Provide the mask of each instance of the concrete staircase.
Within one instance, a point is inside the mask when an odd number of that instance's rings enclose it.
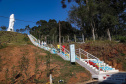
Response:
[[[124,71],[123,73],[119,72],[119,70],[114,69],[116,68],[112,68],[112,66],[110,66],[103,61],[102,61],[98,58],[91,54],[79,48],[80,49],[76,49],[76,56],[75,58],[77,63],[81,65],[83,67],[87,69],[92,74],[92,78],[98,79],[98,81],[113,82],[117,84],[124,84],[122,83],[126,84],[126,74]],[[34,36],[30,35],[28,35],[28,36],[33,44],[36,46],[48,51],[49,51],[53,54],[57,54],[65,60],[68,60],[69,62],[70,58],[70,52],[66,49],[61,46],[60,49],[60,51],[56,51],[58,50],[52,45],[50,45],[50,46],[46,44],[47,45],[41,44],[40,46],[40,40],[37,40]],[[86,59],[82,59],[81,57],[82,55],[86,57]]]

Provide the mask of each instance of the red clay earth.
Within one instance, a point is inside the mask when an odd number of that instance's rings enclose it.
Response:
[[[5,48],[1,49],[0,49],[1,63],[0,79],[0,83],[4,83],[7,82],[7,84],[9,84],[13,82],[12,78],[13,79],[15,80],[15,84],[21,83],[20,79],[21,80],[23,80],[23,84],[37,84],[34,81],[35,77],[37,79],[41,79],[46,82],[43,83],[39,83],[41,84],[45,84],[49,79],[47,76],[47,70],[46,72],[47,68],[45,62],[47,61],[45,60],[41,60],[41,58],[39,58],[37,59],[37,63],[36,62],[36,57],[38,57],[42,56],[42,59],[45,59],[47,54],[46,55],[45,51],[41,50],[38,48],[32,45],[21,45],[15,46],[11,45]],[[89,79],[89,75],[88,77],[87,73],[82,72],[80,73],[72,73],[77,75],[73,76],[75,77],[71,77],[67,84],[72,84],[72,82],[76,83],[78,82],[82,82],[80,81],[84,82],[82,78]],[[52,68],[56,67],[55,73],[54,71],[52,71],[56,74],[53,74],[54,79],[55,77],[59,77],[60,73],[61,75],[60,68],[61,70],[61,65],[64,65],[60,62],[56,61],[51,64],[50,65],[51,70]],[[38,64],[38,68],[36,68],[35,64],[36,64]],[[36,70],[34,69],[40,70],[35,73]],[[27,67],[27,62],[29,63]],[[24,67],[22,68],[19,67]],[[8,68],[8,73],[7,71]],[[9,77],[9,81],[8,79]]]
[[[75,44],[76,49],[80,48],[86,51],[99,58],[100,58],[100,60],[104,61],[108,64],[114,67],[115,68],[120,70],[121,71],[126,71],[125,66],[123,66],[123,64],[126,60],[126,44],[121,43],[109,42],[111,43],[107,42],[108,43],[102,42],[104,43],[98,42],[99,43],[95,42],[87,42],[89,43],[78,44],[80,43]],[[67,49],[69,50],[69,44],[64,44]],[[85,58],[84,56],[81,58]]]
[[[2,71],[0,71],[0,81],[5,81],[5,73],[8,68],[8,72],[7,77],[9,78],[13,77],[12,76],[14,70],[16,72],[17,70],[17,74],[21,74],[21,71],[18,66],[20,65],[19,62],[20,60],[21,62],[21,59],[24,55],[24,57],[29,59],[29,65],[27,70],[26,71],[28,74],[29,72],[29,77],[31,77],[35,75],[35,61],[36,63],[35,59],[35,55],[38,54],[44,56],[47,54],[45,53],[40,52],[40,49],[37,48],[31,45],[26,45],[24,46],[10,46],[3,49],[0,49],[0,54],[2,61],[2,66],[3,64],[2,69]],[[45,67],[47,66],[40,66],[39,69],[41,70],[45,70]],[[27,78],[26,76],[23,72],[25,71],[22,72],[24,76],[25,81]],[[14,69],[11,68],[14,66]],[[39,59],[38,61],[40,61]]]

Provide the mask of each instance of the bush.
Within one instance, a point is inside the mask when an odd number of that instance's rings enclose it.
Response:
[[[29,39],[30,38],[24,37],[23,40],[27,42]]]
[[[0,49],[7,47],[7,44],[5,43],[0,43]]]
[[[113,37],[115,38],[113,39],[118,40],[122,43],[126,43],[126,36],[120,36],[118,35]]]
[[[123,65],[123,70],[126,71],[126,62],[124,62]]]
[[[126,43],[126,37],[121,37],[120,40],[120,42],[124,43],[125,41]]]

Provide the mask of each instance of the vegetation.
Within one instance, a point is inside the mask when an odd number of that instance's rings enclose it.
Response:
[[[35,83],[46,84],[49,80],[49,75],[52,74],[53,78],[53,82],[56,84],[57,84],[59,80],[64,80],[65,84],[68,84],[73,81],[74,78],[75,83],[80,82],[84,82],[90,80],[91,75],[86,69],[82,67],[78,64],[72,65],[69,61],[65,61],[60,57],[59,56],[54,54],[50,54],[50,52],[40,49],[31,45],[18,45],[14,46],[8,46],[6,50],[3,50],[4,54],[6,52],[8,51],[8,54],[3,56],[3,54],[1,51],[0,53],[1,57],[5,59],[0,60],[1,67],[3,67],[0,72],[0,74],[2,74],[4,72],[5,78],[2,78],[1,77],[4,77],[1,75],[0,77],[2,80],[4,80],[5,81],[0,81],[0,83],[20,83],[24,84],[31,83]],[[10,55],[12,51],[17,51],[10,56],[8,55]],[[14,49],[9,51],[8,50],[9,48]],[[15,57],[16,60],[12,61]],[[3,64],[3,60],[4,62],[6,64]],[[16,54],[17,53],[19,54]],[[19,58],[16,58],[17,57]],[[6,69],[3,69],[4,68]]]
[[[29,39],[27,35],[14,32],[2,31],[0,31],[0,37],[1,35],[0,40],[0,44],[1,42],[0,47],[1,48],[6,47],[7,44],[19,44],[17,45],[22,44],[32,44]]]
[[[64,41],[74,43],[71,41],[73,41],[77,42],[75,40],[77,36],[82,36],[83,33],[84,35],[85,40],[86,38],[85,44],[81,44],[75,43],[76,47],[77,48],[81,48],[96,56],[110,65],[116,68],[121,70],[126,71],[126,61],[125,63],[126,57],[126,45],[122,43],[126,43],[126,25],[125,21],[126,17],[126,4],[125,0],[67,0],[69,2],[74,1],[79,5],[73,6],[72,6],[70,11],[69,12],[68,11],[69,15],[68,21],[60,21],[58,22],[54,19],[50,19],[49,21],[41,20],[37,21],[35,26],[31,28],[30,28],[28,24],[25,28],[17,29],[16,32],[6,32],[7,27],[3,26],[0,27],[1,28],[0,35],[0,48],[1,50],[6,47],[10,47],[9,44],[18,45],[18,47],[22,47],[21,46],[25,47],[25,50],[24,48],[20,49],[21,54],[20,60],[17,64],[19,65],[12,65],[11,68],[4,70],[1,68],[5,66],[9,68],[9,65],[6,66],[7,63],[3,64],[2,63],[6,59],[8,58],[8,63],[11,59],[7,57],[2,57],[5,55],[2,53],[0,53],[0,74],[3,70],[5,73],[5,81],[1,81],[1,83],[5,82],[6,83],[23,83],[21,84],[30,83],[43,83],[45,84],[48,80],[49,82],[49,74],[53,74],[53,82],[57,84],[57,81],[61,79],[65,81],[65,83],[74,82],[81,82],[86,81],[90,79],[90,73],[83,68],[79,65],[78,64],[72,65],[71,65],[69,61],[64,61],[63,59],[56,55],[52,55],[47,51],[35,49],[33,46],[27,44],[32,44],[26,34],[20,34],[27,30],[27,34],[29,33],[28,32],[37,38],[44,41],[48,42],[55,43],[55,47],[59,39],[59,27],[60,29],[62,42],[64,42]],[[61,3],[63,4],[62,8],[66,8],[65,0],[62,0]],[[15,52],[14,54],[9,48],[9,55],[14,56],[15,56]],[[69,44],[65,43],[66,47],[68,50],[69,48]],[[46,56],[40,54],[42,52],[46,53]],[[77,28],[72,27],[71,23],[72,24],[74,24]],[[11,46],[11,49],[15,48],[15,46]],[[80,81],[76,81],[78,80],[76,79],[80,77]],[[122,42],[120,43],[115,42],[116,40],[117,41]],[[26,48],[26,46],[28,47],[29,51]],[[84,74],[82,75],[77,76],[79,75],[78,74]],[[109,41],[107,39],[108,37]],[[84,56],[81,57],[84,58]],[[21,33],[16,33],[19,32]],[[103,41],[98,41],[101,40]],[[20,53],[16,54],[17,55]],[[32,53],[33,55],[30,54]],[[18,48],[17,49],[18,52]]]
[[[0,49],[7,47],[7,44],[5,43],[0,43]]]
[[[80,37],[83,37],[88,40],[107,40],[111,41],[113,40],[117,40],[116,36],[117,37],[121,37],[117,39],[121,42],[125,42],[125,38],[122,38],[126,36],[126,25],[125,21],[126,13],[126,4],[125,0],[104,0],[106,1],[100,0],[61,0],[62,6],[64,9],[67,6],[66,1],[71,2],[73,1],[77,3],[77,5],[73,5],[69,11],[68,13],[68,17],[67,21],[61,21],[57,22],[55,19],[51,19],[48,21],[44,20],[40,20],[36,22],[36,25],[38,25],[31,28],[30,28],[28,24],[23,30],[23,28],[15,30],[18,32],[22,32],[21,33],[27,30],[27,34],[29,32],[37,38],[47,42],[50,43],[56,43],[59,41],[59,37],[60,37],[63,43],[65,39],[65,42],[75,41],[80,39]],[[60,27],[61,37],[59,35],[59,29]],[[72,24],[74,24],[74,27],[72,27]],[[81,35],[84,34],[84,36]],[[82,38],[81,39],[82,41]]]
[[[49,40],[53,42],[54,43],[55,41],[55,44],[58,40],[59,34],[59,21],[57,24],[56,20],[52,19],[51,18],[48,22],[44,20],[37,21],[36,24],[39,26],[35,26],[30,29],[30,34],[34,35],[36,38],[41,38],[39,39],[43,40],[47,42]],[[70,40],[71,39],[74,38],[69,36],[73,36],[73,35],[78,33],[80,31],[72,27],[73,26],[69,23],[64,21],[60,21],[60,26],[61,30],[60,28],[62,36],[61,38],[63,39],[64,38],[68,39],[68,35]]]
[[[7,27],[5,26],[1,26],[0,29],[1,27],[1,31],[6,31]]]
[[[103,41],[95,40],[97,41],[86,41],[86,42],[81,44],[79,43],[72,43],[75,44],[75,48],[78,49],[80,48],[86,51],[99,58],[100,60],[105,61],[105,63],[109,64],[109,65],[114,67],[115,68],[120,70],[121,71],[126,71],[125,64],[126,64],[125,60],[126,62],[126,44],[124,43],[120,43],[118,42],[105,40]],[[61,45],[65,45],[65,48],[69,50],[69,45],[68,43],[65,43]],[[84,59],[86,59],[86,57],[84,55],[80,56]],[[55,45],[54,45],[55,47],[57,46]]]
[[[101,37],[109,37],[110,42],[112,40],[111,37],[112,36],[118,35],[125,36],[126,36],[126,27],[125,20],[126,14],[125,7],[126,9],[126,4],[125,0],[94,0],[68,0],[68,2],[74,1],[79,4],[77,5],[79,6],[73,6],[69,12],[69,17],[68,19],[70,23],[73,23],[80,28],[80,30],[87,38],[92,36],[94,40]],[[66,7],[65,1],[67,0],[62,0],[61,3],[63,4],[63,8],[67,8]]]
[[[0,38],[0,40],[3,44],[4,41],[7,45],[6,48],[7,49],[1,48],[0,51],[0,74],[2,74],[0,77],[0,82],[1,84],[16,83],[26,84],[27,83],[39,83],[44,84],[48,82],[49,80],[49,75],[52,74],[53,78],[53,82],[57,84],[58,81],[60,80],[64,80],[65,83],[68,83],[73,81],[73,78],[77,84],[77,82],[83,82],[89,80],[91,76],[89,72],[85,69],[76,63],[75,65],[71,65],[69,61],[65,61],[60,57],[59,56],[54,54],[55,55],[50,54],[50,52],[43,50],[32,45],[29,45],[28,42],[29,41],[28,37],[22,34],[14,32],[6,32],[0,31],[1,36],[5,38]],[[22,44],[26,44],[27,45],[22,45]],[[8,41],[8,39],[10,39],[9,42]],[[20,42],[19,44],[16,42]],[[11,44],[7,44],[10,43],[13,43]],[[7,37],[10,36],[10,38]],[[18,40],[15,39],[19,38],[18,39]],[[80,77],[81,75],[81,79]],[[4,68],[6,69],[3,69]],[[78,78],[80,79],[77,79]]]

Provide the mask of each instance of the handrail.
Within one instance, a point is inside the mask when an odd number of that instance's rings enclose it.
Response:
[[[88,66],[92,66],[91,62],[92,64],[92,62],[96,63],[96,66],[91,69],[96,68],[93,70],[97,69],[99,72],[102,68],[103,71],[116,70],[105,63],[103,62],[105,61],[100,61],[99,58],[98,58],[91,54],[86,51],[82,50],[84,49],[78,48],[80,49],[75,49],[76,52],[75,57],[77,61],[78,59],[86,64],[87,62],[88,64]],[[37,42],[41,40],[37,40],[34,36],[30,35],[28,35],[28,36],[33,44],[37,46],[43,48],[47,50],[54,50],[54,52],[57,52],[57,48],[55,48],[52,44],[50,49],[49,45],[47,45],[47,44],[42,47],[41,47],[40,42]],[[63,53],[60,53],[58,54],[62,54],[65,58],[70,58],[70,51],[65,48],[63,48],[60,44],[60,52],[63,50]],[[82,58],[81,60],[81,55],[87,56],[87,59],[83,60]]]
[[[100,59],[91,54],[85,51],[80,48],[80,53],[84,55],[89,55],[86,57],[93,58],[98,60]]]

